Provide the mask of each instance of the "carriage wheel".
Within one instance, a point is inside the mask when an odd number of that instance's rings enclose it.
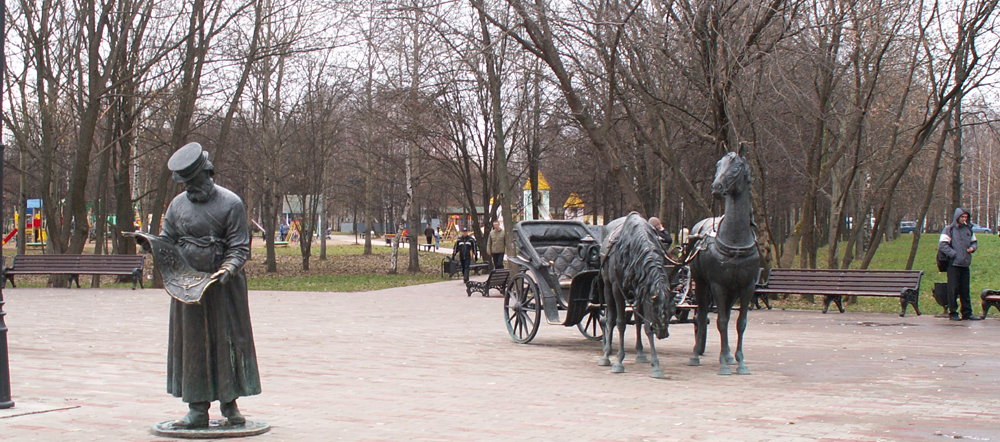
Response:
[[[672,290],[675,296],[675,300],[678,305],[685,304],[689,304],[693,303],[692,281],[690,277],[690,270],[689,266],[683,266],[678,272],[675,283],[673,283]]]
[[[541,318],[542,305],[537,284],[526,273],[518,273],[507,286],[504,293],[504,318],[510,336],[517,343],[528,343],[534,338],[537,332]]]
[[[594,279],[591,287],[590,302],[591,305],[589,310],[577,325],[578,328],[582,335],[589,340],[596,341],[602,340],[603,336],[603,327],[605,316],[602,293],[603,285],[599,277]]]
[[[604,312],[603,308],[597,307],[593,307],[577,325],[578,328],[582,335],[589,340],[596,341],[602,340],[603,336],[603,330]]]

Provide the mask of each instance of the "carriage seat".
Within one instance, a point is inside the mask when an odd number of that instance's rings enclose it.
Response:
[[[563,246],[553,245],[549,246],[536,247],[536,252],[544,261],[552,263],[552,268],[558,277],[561,287],[565,288],[569,287],[574,276],[587,269],[587,263],[580,255],[578,246]]]

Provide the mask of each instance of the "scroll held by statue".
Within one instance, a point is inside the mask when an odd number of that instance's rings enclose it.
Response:
[[[145,252],[151,254],[156,268],[160,271],[163,281],[164,287],[170,296],[186,304],[198,304],[207,289],[216,279],[212,278],[210,273],[197,271],[188,264],[175,245],[162,237],[142,232],[137,232],[129,234],[136,238],[137,244],[141,246]]]

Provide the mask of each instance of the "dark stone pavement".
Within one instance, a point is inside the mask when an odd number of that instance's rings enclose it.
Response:
[[[543,324],[533,344],[517,345],[508,338],[502,319],[501,298],[466,297],[461,280],[364,293],[251,292],[251,306],[264,393],[239,400],[248,419],[269,421],[273,431],[250,439],[264,441],[821,441],[1000,440],[1000,344],[1000,319],[954,323],[940,317],[806,311],[751,311],[745,351],[752,376],[717,376],[718,336],[713,325],[702,367],[686,367],[693,343],[691,325],[676,325],[658,347],[667,380],[650,379],[648,365],[636,365],[630,338],[625,374],[616,375],[597,365],[599,343],[587,341],[575,329]],[[164,441],[148,432],[153,423],[182,416],[186,405],[164,392],[168,299],[162,290],[46,289],[5,289],[14,409],[0,411],[0,441]],[[924,306],[927,313],[940,313],[937,307]]]

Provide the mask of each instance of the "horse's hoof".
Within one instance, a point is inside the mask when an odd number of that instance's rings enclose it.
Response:
[[[748,368],[744,366],[745,367],[739,367],[737,371],[737,374],[740,375],[750,375],[751,373]]]
[[[637,355],[636,359],[635,360],[636,363],[648,363],[650,362],[648,358],[644,355]]]
[[[599,366],[610,366],[611,364],[609,358],[601,358],[597,364]]]
[[[624,366],[620,364],[616,364],[612,366],[611,371],[613,373],[624,373],[625,371]]]
[[[722,375],[727,376],[732,374],[732,373],[731,369],[727,366],[723,365],[720,369],[718,373],[720,375]]]
[[[689,358],[688,366],[700,366],[700,359],[698,358],[694,358],[694,357],[690,359]]]
[[[665,378],[665,376],[661,370],[654,370],[651,374],[650,376],[653,378],[661,379]]]

